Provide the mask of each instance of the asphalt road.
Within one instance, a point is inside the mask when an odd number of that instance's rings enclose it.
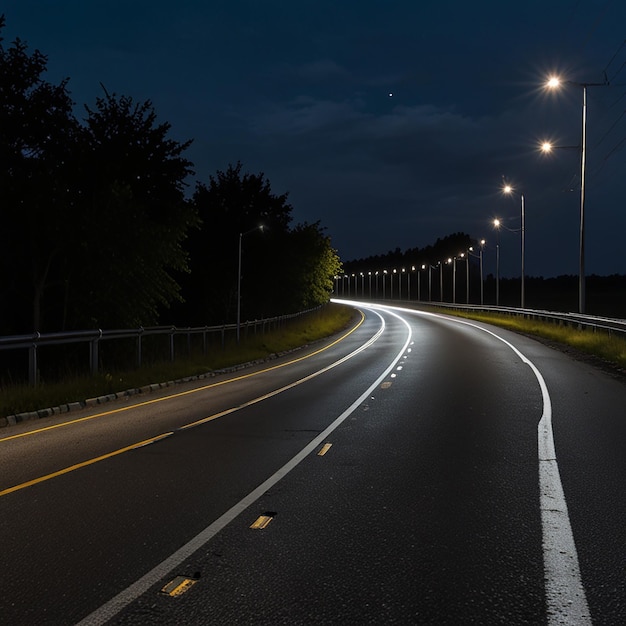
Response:
[[[135,400],[5,429],[0,434],[0,623],[5,624],[369,624],[626,624],[626,507],[623,496],[626,479],[626,386],[623,381],[536,341],[482,324],[424,313],[363,307],[363,318],[349,333],[264,365]]]

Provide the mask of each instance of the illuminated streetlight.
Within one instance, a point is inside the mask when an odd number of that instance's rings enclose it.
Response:
[[[496,248],[496,306],[500,305],[499,304],[499,273],[500,257],[499,234],[500,230],[501,222],[497,217],[493,221],[493,225],[496,230],[497,235]]]
[[[525,203],[524,194],[519,194],[521,198],[521,309],[525,308]],[[503,188],[504,193],[509,194],[514,193],[514,188],[507,183]]]
[[[483,252],[486,241],[485,239],[481,239],[480,244],[479,260],[480,272],[480,277],[481,285],[480,289],[481,305],[482,307],[484,303],[484,291],[483,268]]]
[[[438,264],[439,268],[440,288],[440,302],[443,302],[443,262],[439,260]]]
[[[601,83],[578,83],[571,81],[563,81],[557,76],[551,76],[546,83],[546,88],[550,90],[556,90],[564,83],[582,87],[583,91],[582,116],[581,164],[580,212],[580,234],[579,257],[579,313],[585,313],[585,262],[584,258],[585,254],[584,246],[585,242],[584,224],[585,220],[585,184],[586,162],[586,128],[587,106],[587,87],[592,86],[606,86],[609,84],[607,80]],[[543,147],[544,152],[548,152],[553,148],[549,142],[544,142]]]
[[[553,76],[548,79],[546,86],[550,89],[554,89],[560,87],[561,83],[561,79],[555,76]]]

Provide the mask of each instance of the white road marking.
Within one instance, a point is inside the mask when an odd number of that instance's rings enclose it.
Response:
[[[344,421],[365,401],[397,364],[409,344],[412,334],[409,324],[398,315],[390,311],[389,313],[402,321],[408,329],[408,339],[386,369],[371,386],[322,432],[279,470],[173,554],[116,596],[79,622],[76,626],[97,626],[105,623],[166,576],[186,559],[208,542],[215,535],[255,502],[265,493],[292,470],[324,441]],[[381,333],[385,328],[385,322],[381,315],[374,311],[380,318],[382,325]]]
[[[543,402],[543,411],[538,427],[539,483],[545,585],[548,625],[584,626],[591,625],[592,621],[580,572],[578,557],[557,462],[553,436],[551,399],[544,379],[535,364],[509,342],[492,331],[471,322],[429,312],[394,307],[395,310],[417,315],[436,317],[472,327],[491,335],[506,345],[526,364],[531,368],[540,386]],[[380,309],[389,310],[386,306],[379,306]]]

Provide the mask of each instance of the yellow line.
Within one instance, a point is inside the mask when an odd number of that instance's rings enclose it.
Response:
[[[360,310],[361,318],[358,324],[347,333],[331,344],[315,352],[283,364],[274,366],[270,368],[192,390],[182,392],[163,398],[156,399],[128,407],[124,407],[73,421],[6,438],[1,441],[36,433],[102,416],[129,410],[136,407],[150,404],[185,395],[252,376],[298,362],[324,351],[344,339],[361,325],[366,317]],[[0,491],[0,497],[43,482],[124,453],[155,442],[170,436],[174,432],[168,432],[128,446],[112,452],[68,467],[60,470]],[[255,404],[297,386],[344,361],[346,356],[334,364],[278,389],[251,400],[236,407],[230,408],[179,428],[180,431],[205,423]]]
[[[43,482],[93,464],[141,447],[165,438],[173,434],[172,431],[131,445],[106,454],[68,467],[60,470],[14,486],[0,491],[0,497]]]
[[[345,339],[359,328],[365,320],[365,314],[360,310],[361,318],[357,324],[346,333],[328,345],[307,355],[294,359],[290,361],[257,371],[189,390],[146,401],[128,406],[118,408],[88,416],[22,433],[0,438],[0,443],[11,440],[25,437],[55,429],[60,428],[101,417],[131,410],[137,408],[181,397],[255,376],[284,367],[288,366],[312,357],[325,351],[336,345]],[[213,416],[213,419],[223,414]]]

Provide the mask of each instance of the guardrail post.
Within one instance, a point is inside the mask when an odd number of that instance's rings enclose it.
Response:
[[[92,375],[96,375],[98,371],[99,353],[99,341],[103,334],[101,328],[98,331],[98,336],[89,342],[90,352],[90,371]]]
[[[172,327],[170,330],[170,361],[173,362],[175,353],[174,348],[174,339],[176,327]]]
[[[144,331],[144,327],[140,327],[138,330],[137,341],[137,367],[141,367],[142,361],[142,335]]]
[[[32,386],[36,386],[38,383],[38,377],[37,372],[38,368],[37,359],[37,343],[34,342],[29,348],[29,384]],[[36,334],[39,335],[39,333]]]

